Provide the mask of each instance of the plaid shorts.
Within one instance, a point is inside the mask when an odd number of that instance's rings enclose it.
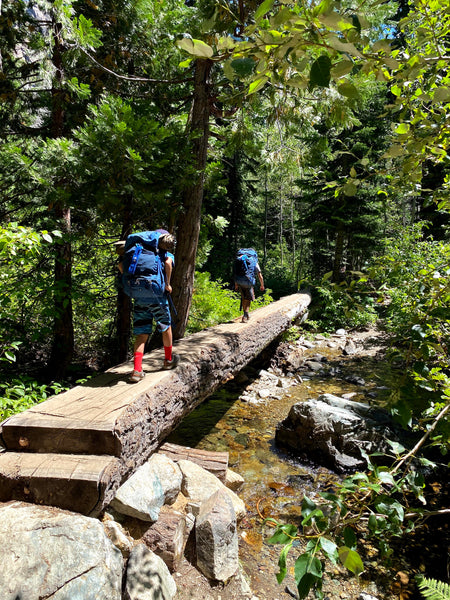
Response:
[[[171,318],[169,305],[167,297],[164,296],[160,298],[156,298],[153,300],[144,304],[139,304],[135,301],[134,305],[133,320],[133,334],[137,335],[142,334],[146,334],[150,335],[152,331],[153,318],[156,322],[160,332],[167,331],[171,325]]]
[[[253,286],[249,286],[243,285],[238,284],[238,290],[240,291],[242,299],[252,301],[256,300],[255,299],[254,288]]]

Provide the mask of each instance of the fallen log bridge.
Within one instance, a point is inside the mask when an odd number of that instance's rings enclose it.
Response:
[[[235,375],[305,312],[310,301],[310,295],[298,293],[251,312],[251,319],[243,325],[239,320],[216,326],[192,335],[176,343],[176,352],[181,355],[180,365],[173,371],[162,371],[163,351],[157,350],[144,357],[145,378],[137,384],[129,384],[126,379],[132,368],[132,362],[124,363],[66,392],[53,397],[17,415],[10,417],[1,424],[0,440],[6,451],[0,452],[0,501],[19,500],[55,506],[94,516],[110,503],[121,483],[149,458],[181,420],[224,382]]]

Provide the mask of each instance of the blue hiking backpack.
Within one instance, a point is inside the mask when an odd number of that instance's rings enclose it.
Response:
[[[168,233],[163,230],[156,231],[147,231],[130,234],[127,238],[125,244],[125,252],[123,262],[123,271],[122,280],[125,293],[135,300],[142,300],[146,301],[165,295],[165,289],[164,265],[165,253],[158,249],[158,241],[162,233]]]
[[[254,286],[256,281],[255,272],[255,268],[258,262],[257,252],[252,248],[238,249],[233,268],[234,276],[234,281],[239,285],[250,286]]]

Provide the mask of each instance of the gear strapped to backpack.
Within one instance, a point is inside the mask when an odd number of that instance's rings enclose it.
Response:
[[[164,230],[157,231],[147,231],[130,234],[127,238],[125,244],[125,252],[123,262],[123,274],[122,279],[125,293],[135,300],[151,300],[157,297],[162,297],[165,293],[165,286],[164,265],[165,253],[158,248],[158,241]]]
[[[258,262],[257,252],[251,248],[238,249],[233,268],[234,276],[234,281],[239,285],[250,286],[254,286],[256,281],[255,273],[255,269]]]

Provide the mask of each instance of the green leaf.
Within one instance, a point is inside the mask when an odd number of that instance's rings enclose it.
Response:
[[[334,65],[334,66],[331,71],[332,76],[335,78],[339,78],[346,75],[351,72],[354,66],[354,63],[348,60],[343,60]]]
[[[354,574],[358,575],[364,571],[364,567],[361,559],[359,554],[355,551],[345,546],[338,549],[339,557],[344,567]]]
[[[348,197],[353,197],[356,195],[357,191],[357,186],[352,182],[347,182],[343,187],[343,193]]]
[[[317,86],[318,87],[328,87],[330,82],[331,74],[331,61],[328,55],[322,55],[315,60],[311,67],[310,74],[310,88],[312,89]]]
[[[281,552],[279,558],[278,564],[279,568],[279,572],[276,576],[279,584],[283,581],[287,573],[286,559],[289,551],[292,545],[292,541],[284,547]]]
[[[395,133],[400,134],[400,135],[409,133],[410,127],[411,126],[407,123],[400,123],[395,130]]]
[[[234,70],[238,76],[244,78],[249,76],[253,71],[255,67],[256,63],[252,58],[247,57],[245,58],[241,58],[235,59],[231,61],[231,65]]]
[[[203,41],[189,38],[183,38],[182,40],[178,40],[176,43],[179,48],[184,50],[189,53],[197,57],[204,58],[211,58],[214,53],[212,48]]]
[[[312,511],[316,510],[317,506],[315,502],[308,497],[304,495],[302,502],[301,509],[301,513],[304,518],[308,516]]]
[[[265,14],[271,10],[274,3],[274,0],[264,0],[260,6],[259,6],[254,15],[255,21],[259,21],[261,17],[263,17]]]
[[[42,235],[43,239],[49,243],[52,243],[53,240],[50,234],[46,233],[42,233]]]
[[[301,579],[297,581],[297,587],[300,600],[302,600],[307,597],[310,591],[318,581],[316,577],[309,573],[306,573]]]
[[[355,56],[359,58],[363,58],[361,54],[356,48],[353,44],[343,42],[337,37],[334,36],[328,39],[328,44],[334,49],[347,55]]]
[[[248,90],[248,94],[252,94],[257,92],[258,91],[263,88],[269,79],[269,78],[265,76],[257,79],[251,83]]]
[[[355,99],[359,97],[359,93],[357,89],[354,85],[349,82],[346,82],[338,86],[338,92],[342,95],[349,98],[353,98]]]
[[[434,90],[433,99],[433,103],[441,103],[441,102],[445,103],[450,102],[450,87],[441,87]]]
[[[357,539],[354,530],[350,527],[346,527],[344,530],[344,539],[346,546],[347,546],[352,549],[356,548],[357,543]]]
[[[338,555],[337,550],[337,545],[332,541],[324,537],[321,537],[319,541],[320,545],[327,556],[332,562],[335,562]]]
[[[285,524],[277,529],[276,531],[267,541],[268,544],[285,544],[289,542],[292,542],[292,538],[296,537],[298,531],[296,526],[292,524]]]
[[[189,58],[179,63],[179,67],[182,68],[188,68],[191,64],[193,59],[191,58]]]

